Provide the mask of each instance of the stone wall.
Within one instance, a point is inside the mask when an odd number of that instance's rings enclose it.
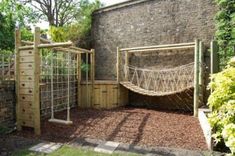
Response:
[[[93,46],[96,51],[96,79],[116,79],[116,47],[125,48],[123,47],[144,46],[176,43],[191,42],[196,38],[202,39],[204,41],[208,44],[213,37],[215,29],[213,18],[217,9],[214,4],[213,0],[134,0],[98,10],[93,14],[92,34],[93,38]],[[162,61],[164,57],[159,58],[159,62],[155,62],[156,67],[161,68],[161,66],[169,66],[167,67],[176,66],[179,62],[179,65],[184,63],[181,59],[182,53],[180,57],[176,57]],[[193,59],[193,55],[187,57],[191,62]],[[147,59],[141,62],[144,64],[150,60]]]
[[[15,123],[15,108],[16,104],[15,93],[15,86],[14,81],[0,81],[0,125],[8,126],[9,127],[13,127]]]
[[[140,46],[144,46],[179,43],[192,42],[197,38],[203,40],[208,47],[210,42],[213,38],[215,31],[214,17],[217,10],[213,0],[131,0],[126,2],[97,10],[93,15],[92,31],[93,41],[93,48],[95,48],[96,54],[96,79],[103,80],[112,80],[116,79],[116,48],[118,47],[122,48]],[[194,50],[189,51],[173,52],[174,51],[156,53],[156,55],[140,56],[131,56],[130,61],[131,65],[147,68],[154,68],[158,69],[174,67],[189,63],[194,61]],[[137,106],[151,106],[163,109],[179,109],[192,110],[193,106],[193,90],[188,95],[192,96],[184,96],[185,93],[168,97],[148,97],[130,92],[129,97],[129,104]],[[207,66],[205,73],[205,82],[208,82],[209,65],[210,63],[209,52],[204,53]],[[208,96],[208,92],[205,92],[204,104]],[[124,75],[122,71],[120,75]]]

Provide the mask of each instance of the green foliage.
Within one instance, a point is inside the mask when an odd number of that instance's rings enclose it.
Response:
[[[31,41],[33,41],[33,36],[34,38],[33,32],[32,34],[31,29],[24,27],[20,29],[21,33],[21,36],[22,40]]]
[[[15,22],[11,19],[7,19],[5,15],[4,17],[0,12],[0,49],[13,49],[14,47],[14,36]]]
[[[14,47],[14,42],[15,42],[14,38],[15,26],[15,22],[14,20],[9,18],[10,17],[3,16],[0,12],[0,49],[9,50],[13,51]],[[23,40],[33,40],[33,35],[30,30],[29,31],[26,27],[22,27],[21,30],[22,36],[21,36]]]
[[[91,28],[92,18],[92,14],[94,11],[95,10],[101,7],[102,5],[99,0],[95,0],[94,2],[90,2],[89,0],[81,0],[80,3],[79,9],[79,13],[76,17],[74,23],[61,27],[55,27],[51,26],[49,32],[50,36],[51,36],[53,41],[66,41],[70,40],[74,42],[77,46],[84,48],[90,48],[91,46]]]
[[[68,41],[68,36],[67,34],[69,27],[59,27],[51,26],[49,30],[49,33],[53,41],[57,42],[61,42]]]
[[[33,22],[34,16],[33,11],[28,8],[22,4],[15,0],[4,0],[0,1],[0,49],[11,50],[13,51],[14,47],[14,36],[15,26],[17,22],[22,28],[21,30],[22,32],[22,39],[32,39],[32,34],[29,29],[28,31],[26,28],[26,21],[29,22]]]
[[[219,53],[221,57],[220,58],[220,62],[221,66],[224,66],[228,61],[231,57],[234,52],[233,45],[234,47],[235,41],[235,0],[215,0],[218,6],[219,6],[219,10],[215,18],[216,22],[216,26],[217,30],[215,36],[216,34],[216,40],[217,40],[220,47],[220,49]]]
[[[11,21],[17,22],[19,25],[20,26],[24,26],[28,23],[35,23],[37,15],[35,11],[34,11],[29,7],[23,3],[22,4],[20,0],[1,0],[0,3],[0,12],[5,16]]]
[[[90,65],[85,63],[85,62],[82,61],[81,67],[81,71],[85,72],[89,72],[90,68]]]
[[[207,117],[209,117],[209,121],[213,129],[214,134],[213,135],[214,138],[217,143],[223,141],[225,142],[226,146],[230,148],[232,154],[235,154],[235,75],[235,66],[233,66],[234,62],[232,61],[222,72],[215,74],[212,76],[212,80],[209,86],[213,91],[208,100],[209,107],[212,109],[212,113]]]

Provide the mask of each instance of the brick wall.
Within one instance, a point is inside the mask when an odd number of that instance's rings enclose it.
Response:
[[[92,31],[93,41],[93,46],[96,52],[96,79],[107,80],[114,80],[116,77],[116,48],[118,47],[122,48],[140,46],[145,46],[177,43],[192,42],[197,38],[203,40],[209,48],[209,43],[213,38],[215,31],[214,17],[217,9],[213,0],[132,0],[123,3],[97,10],[93,15]],[[130,61],[131,65],[148,68],[148,67],[157,69],[170,68],[189,63],[194,61],[194,51],[184,51],[179,53],[163,52],[156,55],[142,56],[131,56]],[[185,107],[188,110],[192,110],[193,106],[192,91],[189,92],[190,97],[181,95],[166,97],[149,97],[137,94],[131,92],[129,95],[129,103],[132,105],[139,105],[143,106],[152,105],[152,106],[164,109],[172,108],[176,109]],[[205,53],[206,64],[209,66],[210,61],[210,52]],[[208,82],[209,68],[208,66],[205,73],[205,82]],[[208,96],[208,93],[205,93],[205,104]]]
[[[196,38],[202,39],[204,41],[208,44],[213,37],[215,30],[213,18],[217,10],[214,3],[214,0],[133,0],[131,1],[96,11],[93,15],[92,33],[93,39],[93,46],[96,51],[96,79],[115,79],[116,75],[116,47],[125,48],[125,47],[144,46],[175,43],[192,42]],[[165,66],[166,65],[170,67],[177,65],[175,62],[182,63],[181,57],[170,58],[160,61],[165,58],[164,56],[158,60],[161,62],[155,62],[155,65],[160,68],[161,65]],[[193,54],[192,56],[187,57],[188,58],[193,61]],[[147,59],[142,63],[148,63],[149,59]]]
[[[0,81],[0,124],[5,126],[12,127],[14,126],[15,122],[15,108],[16,104],[15,95],[15,86],[14,81]]]

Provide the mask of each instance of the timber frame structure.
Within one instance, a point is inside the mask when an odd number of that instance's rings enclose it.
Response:
[[[117,76],[115,81],[95,81],[95,49],[88,50],[80,48],[74,47],[71,42],[53,43],[50,41],[40,37],[40,29],[36,26],[34,36],[34,41],[22,41],[20,31],[16,29],[15,36],[15,74],[17,102],[16,109],[17,129],[20,130],[24,127],[29,127],[34,128],[35,134],[40,135],[41,133],[41,120],[44,115],[42,109],[48,109],[49,105],[51,108],[51,119],[48,121],[59,123],[72,124],[70,117],[71,99],[75,98],[74,102],[76,107],[81,108],[109,109],[124,106],[128,103],[128,92],[129,88],[122,84],[124,81],[128,81],[128,77],[127,73],[122,74],[122,65],[128,67],[130,56],[135,53],[142,53],[169,50],[194,49],[194,69],[193,74],[194,102],[193,100],[194,116],[198,117],[198,109],[203,102],[203,92],[205,88],[204,83],[204,59],[205,47],[202,41],[197,39],[195,42],[187,43],[143,47],[123,48],[117,48],[117,57],[116,72]],[[58,92],[54,94],[54,90],[64,93],[67,93],[66,99],[66,103],[59,111],[67,110],[67,121],[54,118],[54,103],[56,103],[54,98],[58,98]],[[54,60],[53,57],[56,57],[60,51],[61,58],[54,58],[58,61],[65,56],[65,61],[61,64],[68,66],[63,71],[64,76],[61,81],[66,85],[62,85],[63,90],[53,85],[56,83],[61,83],[54,77],[62,74],[53,70],[56,69],[61,70],[60,64],[53,65]],[[82,71],[82,62],[90,65],[90,70]],[[48,96],[49,101],[46,108],[43,105],[44,101],[41,97]],[[42,50],[46,50],[46,54],[50,58],[42,59]],[[42,77],[46,78],[50,77],[46,81],[42,81]],[[49,74],[48,69],[43,72],[42,68],[49,68]],[[42,90],[46,86],[47,90],[43,91]],[[85,72],[85,76],[81,75]],[[122,59],[125,62],[122,64]],[[71,94],[75,92],[77,94]]]
[[[169,50],[173,50],[190,49],[194,48],[194,82],[193,86],[194,90],[194,98],[193,105],[194,103],[194,108],[193,113],[194,111],[194,116],[197,117],[198,115],[198,110],[199,106],[203,104],[203,93],[205,88],[204,81],[204,59],[205,47],[203,42],[197,39],[196,38],[195,42],[189,43],[171,44],[169,45],[164,45],[150,46],[142,47],[122,48],[124,49],[117,48],[117,82],[123,84],[123,86],[130,90],[135,91],[140,94],[152,96],[156,96],[153,91],[152,93],[154,94],[149,94],[151,93],[150,91],[146,91],[129,83],[125,83],[128,82],[128,76],[127,72],[124,72],[124,77],[121,76],[121,71],[120,71],[122,68],[120,63],[122,58],[121,56],[123,52],[124,56],[124,66],[128,67],[129,65],[129,61],[131,54],[138,53],[144,53]]]
[[[77,89],[77,103],[81,104],[81,88],[80,84],[81,80],[81,65],[82,61],[81,55],[84,54],[86,55],[86,59],[88,62],[88,54],[90,57],[90,64],[91,64],[89,73],[92,87],[94,83],[94,50],[88,50],[75,47],[72,44],[72,42],[54,43],[48,40],[44,39],[40,37],[40,29],[36,26],[34,36],[34,42],[28,41],[21,41],[21,35],[19,30],[16,30],[15,35],[15,72],[16,88],[17,102],[16,109],[17,125],[17,129],[20,130],[24,127],[30,127],[34,128],[35,134],[41,135],[41,115],[40,108],[41,110],[40,97],[40,86],[41,88],[40,79],[40,70],[41,66],[40,50],[45,48],[52,50],[57,50],[64,53],[71,53],[75,55],[77,59],[76,68],[74,66],[73,68],[78,70],[76,71],[77,75],[76,78],[78,82]],[[88,82],[88,72],[86,72],[86,79]],[[90,91],[93,92],[93,89]],[[68,114],[69,116],[69,109]]]

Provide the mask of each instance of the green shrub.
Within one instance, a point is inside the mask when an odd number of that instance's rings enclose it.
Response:
[[[235,155],[235,68],[233,60],[222,72],[212,75],[212,80],[209,86],[213,91],[208,100],[208,104],[211,109],[212,109],[212,113],[207,117],[209,117],[209,121],[212,127],[214,132],[213,136],[217,144],[218,142],[224,141],[227,147],[229,147],[233,155],[234,153]]]
[[[219,9],[219,10],[216,14],[215,18],[216,24],[216,29],[215,38],[219,45],[219,53],[221,57],[219,58],[220,62],[220,66],[223,69],[226,64],[231,57],[234,53],[233,47],[235,43],[235,0],[215,0],[216,3]]]

